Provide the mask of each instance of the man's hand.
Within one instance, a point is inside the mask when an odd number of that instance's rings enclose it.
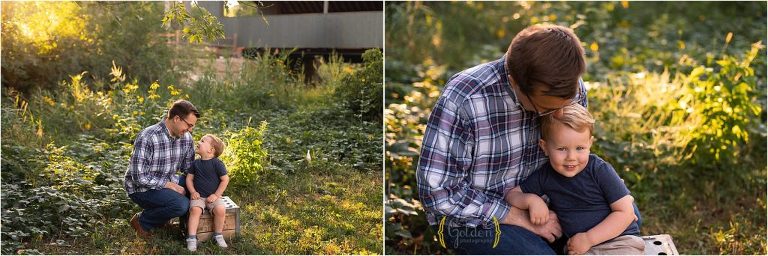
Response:
[[[164,187],[175,191],[183,195],[185,194],[185,189],[181,186],[175,183],[171,182],[167,182]]]
[[[569,239],[567,243],[567,250],[569,255],[573,255],[577,254],[580,255],[586,253],[593,245],[586,232],[581,232],[583,233],[578,233]]]
[[[540,236],[549,242],[553,242],[562,235],[562,231],[555,213],[551,211],[549,213],[548,219],[543,225],[535,225],[530,222],[529,215],[527,211],[519,209],[515,207],[510,207],[510,211],[504,217],[501,221],[501,223],[506,224],[520,226]]]
[[[219,200],[219,196],[215,194],[213,194],[209,195],[206,199],[207,204],[208,203],[212,203],[216,201],[218,198]]]
[[[196,200],[200,198],[200,196],[199,192],[193,192],[191,195],[191,199]]]

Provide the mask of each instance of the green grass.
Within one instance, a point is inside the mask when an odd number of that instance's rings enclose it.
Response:
[[[381,227],[381,175],[376,169],[366,173],[355,170],[346,169],[336,171],[330,175],[324,172],[274,176],[260,182],[249,189],[227,190],[227,194],[241,207],[241,234],[231,242],[229,248],[221,249],[211,240],[200,244],[197,252],[193,253],[186,250],[185,244],[178,230],[159,230],[151,239],[145,240],[137,237],[127,221],[128,215],[114,219],[107,225],[85,238],[75,239],[57,245],[55,241],[39,241],[27,248],[35,248],[43,254],[381,254]]]
[[[680,254],[764,254],[766,250],[766,188],[765,177],[767,171],[764,167],[753,169],[752,177],[762,177],[762,179],[741,180],[739,186],[728,186],[710,181],[698,181],[690,180],[688,184],[669,184],[666,189],[657,187],[632,192],[642,198],[637,198],[644,220],[642,231],[643,235],[670,234]],[[650,189],[657,190],[649,193]],[[718,191],[713,193],[708,191]]]

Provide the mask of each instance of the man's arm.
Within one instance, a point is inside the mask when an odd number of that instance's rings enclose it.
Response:
[[[189,146],[187,147],[185,156],[184,156],[181,161],[182,161],[181,166],[182,170],[181,170],[184,174],[189,173],[191,168],[192,168],[192,162],[194,161],[195,151],[194,146],[194,142],[191,142]],[[190,136],[190,140],[192,140],[191,135],[188,136]]]
[[[129,171],[133,182],[139,186],[154,189],[162,189],[166,184],[162,178],[151,171],[154,151],[154,144],[142,134],[138,135],[134,143],[134,150],[131,156],[129,166]]]
[[[571,251],[575,254],[583,254],[593,246],[601,243],[616,237],[623,233],[631,223],[635,220],[634,209],[632,205],[633,201],[632,197],[627,195],[622,198],[610,204],[612,212],[602,221],[597,225],[586,232],[577,234],[568,241],[568,245],[569,255]]]
[[[416,174],[420,198],[425,208],[438,215],[448,216],[457,221],[470,223],[470,226],[479,223],[492,223],[494,217],[498,220],[502,219],[509,210],[509,205],[504,202],[486,195],[484,191],[473,188],[471,182],[473,169],[474,149],[475,142],[470,114],[455,102],[461,99],[454,99],[457,93],[447,89],[437,102],[429,118],[424,136],[420,158]]]

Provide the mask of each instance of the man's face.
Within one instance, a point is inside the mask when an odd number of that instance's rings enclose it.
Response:
[[[572,103],[577,99],[564,99],[560,97],[545,95],[540,88],[546,88],[546,85],[536,84],[533,93],[527,94],[521,90],[518,84],[509,75],[508,79],[512,82],[515,93],[523,108],[529,111],[535,112],[540,116],[548,115]]]
[[[173,119],[173,129],[170,129],[175,137],[180,137],[187,132],[191,132],[195,125],[198,118],[193,114],[195,113],[191,113],[186,116],[182,118],[181,116],[175,116]]]
[[[587,128],[581,132],[575,130],[559,122],[553,122],[548,133],[548,140],[540,140],[540,145],[542,149],[549,158],[550,163],[556,172],[566,177],[573,177],[582,171],[586,166],[588,162],[592,140],[590,132]]]

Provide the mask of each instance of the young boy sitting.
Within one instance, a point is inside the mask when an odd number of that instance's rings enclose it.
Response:
[[[186,177],[186,186],[190,194],[190,204],[188,226],[187,248],[191,251],[196,251],[197,247],[197,238],[196,234],[200,219],[204,209],[208,209],[214,215],[214,239],[220,247],[226,248],[227,246],[222,234],[225,218],[225,205],[221,198],[229,182],[226,168],[223,162],[217,158],[223,153],[224,145],[222,141],[214,135],[206,134],[202,138],[197,145],[196,153],[200,155],[199,159],[194,160],[192,167]]]
[[[550,207],[556,213],[564,234],[568,239],[564,252],[571,254],[623,254],[634,255],[643,254],[645,246],[643,240],[639,236],[639,227],[636,221],[632,198],[629,191],[611,165],[590,152],[594,119],[584,107],[578,104],[572,104],[547,116],[542,117],[540,146],[549,159],[550,164],[543,166],[532,174],[520,185],[507,194],[506,200],[517,208],[529,209],[530,221],[536,225],[546,223]],[[546,196],[549,201],[549,207],[540,196]]]

